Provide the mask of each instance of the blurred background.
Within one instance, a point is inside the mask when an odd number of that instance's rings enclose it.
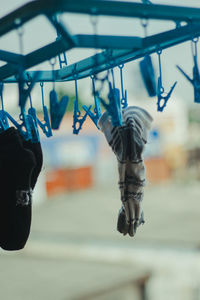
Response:
[[[117,162],[103,135],[88,118],[78,136],[72,134],[72,112],[68,111],[58,132],[54,131],[53,137],[49,139],[40,134],[44,157],[44,165],[33,195],[33,214],[31,234],[26,246],[23,250],[16,252],[7,252],[0,249],[0,281],[1,299],[6,300],[98,300],[200,300],[200,241],[199,237],[200,217],[200,190],[199,186],[200,176],[200,105],[193,102],[193,87],[175,67],[178,63],[191,76],[193,64],[191,49],[191,43],[188,42],[163,51],[162,60],[164,86],[168,92],[175,80],[179,81],[163,113],[157,112],[156,98],[149,98],[142,80],[139,69],[139,60],[126,64],[124,70],[124,85],[127,90],[129,105],[137,105],[146,109],[152,116],[154,120],[144,155],[147,179],[143,204],[145,224],[139,228],[134,238],[123,236],[116,230],[118,211],[121,205],[118,185]],[[24,26],[24,53],[29,52],[56,39],[56,34],[44,17],[39,17]],[[144,36],[140,20],[98,17],[98,33]],[[90,17],[66,14],[62,17],[73,33],[94,33]],[[8,83],[5,87],[4,108],[14,115],[19,113],[17,105],[18,101],[17,86]],[[88,104],[93,102],[90,78],[78,81],[80,103]],[[0,50],[17,51],[19,44],[18,32],[13,32],[0,40]],[[149,35],[174,28],[174,22],[149,21],[147,31]],[[27,2],[23,0],[1,0],[1,17]],[[74,98],[74,82],[56,83],[56,89],[59,95],[69,95],[71,104]],[[67,56],[69,64],[94,54],[94,50],[71,50]],[[157,0],[153,3],[195,7],[200,8],[199,1]],[[34,89],[32,96],[33,103],[39,112],[41,108],[41,97],[39,83]],[[48,82],[45,86],[45,101],[48,106],[49,92],[52,88],[52,84]],[[158,59],[155,53],[151,58],[158,77]],[[48,62],[34,68],[51,69]],[[119,69],[115,68],[116,85],[119,85]]]

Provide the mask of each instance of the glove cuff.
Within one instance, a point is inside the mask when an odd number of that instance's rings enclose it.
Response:
[[[104,134],[109,145],[111,142],[113,137],[112,132],[112,131],[114,128],[114,126],[112,125],[110,117],[108,113],[106,112],[104,112],[100,118],[98,122],[98,126],[100,129]]]
[[[123,119],[126,124],[129,120],[134,118],[135,122],[137,122],[141,127],[141,134],[142,138],[145,142],[146,143],[149,130],[150,130],[153,119],[149,113],[144,109],[140,107],[134,106],[128,106],[127,108],[123,110]]]

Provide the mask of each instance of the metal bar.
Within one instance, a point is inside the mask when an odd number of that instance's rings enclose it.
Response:
[[[18,64],[22,63],[23,65],[24,60],[24,56],[19,54],[14,53],[2,50],[0,50],[0,60],[3,61],[10,63]]]
[[[40,14],[44,11],[47,4],[43,3],[43,1],[33,1],[26,4],[7,15],[0,19],[0,36],[2,36],[12,30],[17,28],[33,18]]]
[[[137,3],[121,1],[99,0],[49,0],[46,9],[53,12],[58,11],[76,13],[86,14],[103,15],[115,16],[126,17],[149,18],[158,19],[171,20],[178,21],[176,20],[191,22],[191,20],[200,21],[200,9],[197,8],[183,7],[164,5],[159,5],[155,4],[153,5]],[[41,0],[37,2],[45,2],[45,0]]]
[[[60,53],[68,50],[72,48],[72,44],[68,44],[68,48],[66,44],[66,42],[64,46],[62,39],[60,39],[50,44],[28,54],[24,57],[24,62],[23,67],[25,71],[27,69],[41,63],[52,58],[56,56]],[[0,81],[6,78],[16,74],[18,73],[18,66],[9,63],[1,67],[0,68]]]
[[[141,0],[143,4],[154,4],[150,2],[152,1],[146,0]]]
[[[47,15],[47,17],[48,19],[55,28],[58,34],[58,35],[62,36],[63,40],[63,43],[66,43],[68,46],[69,42],[72,46],[77,46],[77,43],[76,36],[74,36],[69,32],[64,24],[60,21],[58,23],[57,18],[51,15]]]
[[[65,12],[86,14],[114,16],[127,17],[146,18],[167,20],[193,22],[200,22],[200,8],[181,7],[164,5],[154,5],[117,1],[118,2],[103,0],[48,0],[50,1],[42,0],[36,0],[29,3],[19,8],[13,12],[4,17],[0,19],[0,36],[1,36],[18,27],[35,17],[41,14],[54,14],[58,12]]]
[[[109,68],[114,67],[127,62],[135,60],[149,54],[156,52],[160,49],[165,49],[187,41],[196,36],[200,35],[200,25],[196,25],[190,26],[187,25],[173,30],[151,36],[149,37],[143,38],[143,49],[136,49],[132,51],[128,50],[113,50],[112,52],[104,51],[101,53],[96,55],[96,59],[94,55],[75,64],[67,66],[61,70],[58,70],[57,76],[57,80],[73,80],[74,76],[74,73],[78,74],[78,78],[83,78],[91,75],[97,73],[107,70]]]
[[[66,12],[97,15],[102,15],[124,17],[149,18],[154,19],[158,19],[169,20],[178,21],[176,20],[189,22],[194,21],[200,21],[200,9],[196,8],[184,7],[154,4],[154,5],[145,4],[129,2],[122,1],[92,0],[50,0],[48,3],[50,7],[54,10],[60,8],[62,12]]]
[[[63,38],[61,38],[56,41],[52,43],[25,56],[23,64],[24,69],[27,69],[52,58],[56,56],[61,53],[73,48],[73,41],[70,40],[63,43]],[[105,43],[108,43],[108,47],[111,47],[113,41],[115,47],[124,49],[124,45],[131,49],[136,48],[142,48],[142,39],[137,37],[121,37],[103,36],[99,36],[97,39],[98,42],[97,47],[100,45],[103,46],[100,48],[107,48]],[[74,37],[77,41],[77,47],[88,47],[93,48],[95,43],[96,37],[89,35],[79,35]],[[18,73],[18,67],[14,65],[8,64],[7,65],[0,67],[0,81],[17,73]]]
[[[142,40],[143,47],[141,49],[129,50],[120,50],[104,51],[98,54],[85,59],[56,71],[53,77],[50,76],[50,71],[42,71],[39,80],[46,81],[52,81],[49,79],[55,77],[55,81],[74,80],[75,73],[79,78],[87,77],[93,74],[101,72],[115,66],[135,60],[144,56],[144,55],[153,53],[161,49],[165,49],[176,45],[192,39],[200,34],[200,25],[187,25],[170,31],[169,31],[144,38]],[[0,80],[4,79],[15,74],[16,71],[9,73],[10,67],[5,71],[6,66],[0,68]],[[33,56],[33,58],[31,57],[30,61],[36,60],[35,53],[39,51],[38,50],[28,55]],[[16,82],[16,79],[13,77],[3,81],[6,82]],[[44,59],[45,55],[46,50],[44,50],[43,57]],[[25,64],[30,67],[31,64]]]
[[[82,78],[87,77],[93,74],[101,72],[115,66],[135,60],[144,56],[144,55],[153,53],[159,50],[168,48],[184,42],[190,40],[196,36],[200,35],[200,25],[188,25],[176,29],[144,38],[142,40],[143,47],[141,49],[129,50],[120,50],[104,51],[94,56],[87,58],[76,63],[55,71],[55,75],[51,77],[52,72],[48,71],[42,71],[39,80],[46,81],[52,81],[49,79],[55,78],[55,81],[63,81],[74,80],[75,73],[79,79]],[[13,77],[3,81],[6,82],[16,82],[16,79]],[[0,70],[0,80],[2,80],[2,74],[1,70],[3,67]]]
[[[111,49],[137,49],[142,48],[142,38],[138,37],[124,36],[119,36],[99,35],[89,35],[79,34],[81,35],[76,35],[77,41],[77,47],[90,48]]]

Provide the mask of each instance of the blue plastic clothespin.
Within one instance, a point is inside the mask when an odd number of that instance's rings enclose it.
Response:
[[[44,96],[43,87],[44,85],[42,81],[40,84],[41,89],[42,99],[43,114],[44,120],[42,121],[39,120],[36,115],[36,111],[34,108],[32,111],[33,114],[35,119],[36,119],[39,126],[42,130],[46,137],[51,137],[53,135],[52,132],[50,121],[49,117],[48,110],[44,103]]]
[[[30,102],[30,107],[26,116],[29,123],[29,126],[31,131],[31,135],[30,140],[34,143],[36,143],[40,141],[40,138],[38,128],[36,115],[36,111],[32,104],[31,94],[28,95]],[[28,81],[27,83],[28,89],[31,84],[31,82],[32,81]]]
[[[158,111],[162,112],[166,106],[169,99],[177,83],[177,81],[174,83],[170,90],[168,94],[164,95],[164,87],[163,89],[162,84],[160,80],[160,76],[158,79],[158,83],[157,100],[157,111]]]
[[[8,129],[9,127],[8,119],[13,123],[18,130],[22,137],[26,140],[27,140],[31,139],[32,135],[31,134],[31,129],[30,127],[28,118],[26,114],[25,113],[25,109],[23,108],[21,108],[20,120],[23,122],[20,124],[16,121],[14,119],[9,113],[4,110],[3,99],[3,83],[1,83],[0,86],[0,95],[2,107],[2,109],[0,112],[0,128],[2,131]],[[24,129],[25,127],[25,131]]]
[[[152,62],[150,55],[145,55],[145,56],[141,62],[140,60],[139,67],[140,65],[140,70],[142,77],[144,83],[149,96],[152,97],[156,96],[156,85],[155,74]]]
[[[120,93],[119,89],[115,88],[113,88],[111,82],[109,82],[109,95],[108,93],[109,104],[107,104],[101,97],[100,100],[101,102],[111,117],[112,125],[115,126],[121,126],[122,124],[122,114],[120,100]]]
[[[20,124],[7,112],[5,112],[6,116],[15,126],[18,130],[21,136],[27,141],[32,139],[31,127],[30,126],[29,117],[26,115],[25,110],[26,109],[21,109],[21,113],[20,113],[19,117],[21,121],[21,124]]]
[[[2,82],[0,82],[0,96],[2,109],[0,111],[0,132],[7,130],[9,127],[8,119],[7,118],[6,114],[4,110],[3,97],[3,86],[4,86]]]
[[[128,106],[127,99],[127,90],[124,91],[123,78],[123,72],[124,64],[120,65],[119,64],[120,73],[121,89],[121,103],[122,109],[124,109]]]
[[[19,90],[19,104],[21,112],[19,116],[20,120],[21,120],[21,124],[15,121],[13,117],[6,112],[6,114],[8,118],[15,126],[18,130],[22,137],[26,140],[31,140],[33,139],[32,132],[34,135],[33,128],[33,123],[29,115],[26,114],[25,110],[25,106],[27,99],[29,96],[40,74],[40,72],[35,73],[29,84],[27,89],[25,89],[25,83],[27,83],[27,79],[25,79],[25,74],[22,68],[19,68],[18,86]]]
[[[92,87],[95,105],[94,109],[94,113],[90,110],[91,106],[89,108],[85,105],[82,106],[83,108],[88,114],[91,119],[99,130],[98,123],[98,121],[100,118],[102,114],[100,103],[99,96],[98,92],[95,89],[95,81],[94,76],[91,76],[92,80]]]
[[[79,134],[79,132],[82,128],[83,124],[85,121],[87,117],[88,114],[89,116],[89,112],[92,106],[92,105],[87,109],[86,113],[82,116],[81,117],[81,113],[79,109],[78,100],[78,93],[77,82],[77,78],[75,78],[75,98],[74,102],[73,119],[73,124],[72,126],[73,130],[73,134]]]
[[[53,89],[50,93],[50,111],[51,127],[54,131],[55,130],[59,129],[59,127],[66,111],[69,100],[70,99],[66,96],[63,96],[61,100],[59,102],[58,99],[57,94],[55,90]]]
[[[191,78],[185,73],[181,67],[177,65],[177,67],[180,71],[191,84],[193,85],[194,89],[194,102],[196,103],[200,103],[200,75],[197,60],[197,45],[198,39],[192,41],[195,43],[195,53],[193,55],[194,62],[193,71],[193,78]]]
[[[32,107],[30,108],[29,108],[27,117],[29,122],[29,124],[31,131],[31,135],[32,135],[31,139],[32,143],[37,143],[41,140],[40,139],[38,128],[36,113],[36,109]]]
[[[19,74],[18,84],[19,90],[19,104],[20,108],[24,108],[27,100],[29,96],[30,95],[33,88],[34,87],[37,80],[40,74],[40,72],[36,72],[33,77],[34,78],[30,78],[27,72],[28,80],[25,78],[25,74],[22,69],[21,71],[20,69]],[[26,85],[24,84],[30,81],[30,85],[29,83],[27,90],[24,86]]]
[[[165,93],[164,86],[163,88],[162,81],[162,77],[161,64],[161,60],[160,55],[161,57],[162,50],[160,50],[156,53],[158,54],[159,62],[159,68],[160,76],[158,78],[157,95],[157,111],[158,111],[162,112],[166,106],[169,99],[170,98],[173,91],[177,83],[177,81],[174,83],[169,92],[170,93]]]

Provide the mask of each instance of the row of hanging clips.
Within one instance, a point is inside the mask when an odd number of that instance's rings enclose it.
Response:
[[[164,87],[163,88],[162,75],[162,71],[161,58],[162,50],[158,48],[157,53],[158,57],[159,71],[159,76],[157,82],[157,88],[156,85],[155,74],[152,62],[151,57],[149,54],[145,55],[143,59],[140,63],[140,71],[146,88],[149,96],[153,97],[157,96],[157,111],[162,112],[166,106],[169,99],[177,83],[178,82],[175,82],[168,93],[166,93]],[[147,35],[147,32],[148,20],[141,20],[141,23],[144,29],[144,36],[146,39]]]
[[[59,101],[55,86],[54,69],[55,71],[56,58],[49,60],[52,70],[53,78],[52,82],[53,86],[49,96],[49,113],[44,101],[44,83],[40,82],[43,117],[42,121],[38,118],[36,110],[33,106],[31,95],[33,89],[40,76],[40,71],[36,72],[32,79],[28,73],[25,73],[23,69],[23,65],[19,65],[19,69],[17,78],[19,94],[19,103],[20,111],[19,120],[17,121],[5,110],[3,96],[4,84],[0,82],[0,99],[1,103],[0,118],[0,132],[4,131],[9,128],[10,121],[18,130],[22,137],[26,140],[30,140],[33,142],[39,142],[40,138],[39,129],[40,128],[47,138],[52,136],[52,130],[56,130],[59,129],[61,122],[66,112],[69,101],[68,96],[63,96]],[[119,66],[121,86],[121,96],[120,94],[120,90],[115,87],[115,81],[113,68],[107,70],[106,77],[100,78],[96,75],[91,74],[92,90],[92,94],[94,98],[94,107],[92,111],[92,104],[88,107],[85,105],[81,106],[85,112],[83,116],[79,108],[78,89],[78,75],[76,71],[76,65],[74,71],[75,95],[73,111],[73,134],[78,134],[87,118],[89,116],[98,129],[98,121],[102,114],[101,105],[107,110],[112,119],[112,123],[116,126],[122,125],[122,111],[127,105],[127,92],[124,88],[123,79],[123,71],[124,65]],[[100,95],[105,83],[107,83],[109,91],[108,96],[109,103],[106,103]],[[58,56],[60,68],[67,66],[67,59],[65,53],[62,53]],[[18,29],[20,49],[20,53],[23,54],[23,43],[22,39],[23,35],[23,29]],[[100,83],[100,89],[96,91],[96,82]],[[25,107],[29,98],[29,108],[27,112]],[[112,77],[112,84],[109,78]]]
[[[59,127],[67,109],[69,98],[64,95],[59,102],[55,86],[55,78],[53,78],[53,87],[50,93],[49,100],[49,113],[44,101],[44,83],[40,81],[43,116],[43,122],[37,116],[36,110],[33,106],[31,96],[31,92],[39,78],[41,72],[36,72],[32,79],[23,71],[23,64],[19,68],[17,80],[19,92],[20,122],[16,121],[4,108],[3,95],[4,84],[0,82],[0,99],[2,108],[0,111],[0,132],[9,128],[10,121],[19,131],[25,140],[32,140],[32,142],[38,142],[40,138],[39,133],[39,127],[47,137],[52,137],[52,130],[57,130]],[[120,74],[121,92],[116,88],[112,61],[109,56],[109,50],[107,51],[108,61],[108,69],[105,76],[101,78],[96,74],[94,69],[94,74],[91,74],[92,92],[94,99],[94,107],[92,111],[92,104],[88,107],[85,105],[81,106],[85,112],[83,116],[79,108],[78,91],[78,74],[76,71],[76,64],[74,71],[75,95],[73,114],[73,133],[78,134],[81,129],[87,117],[89,116],[98,129],[98,121],[102,114],[101,104],[111,117],[113,126],[122,126],[122,110],[128,106],[127,99],[127,92],[124,88],[123,72],[124,64],[118,66]],[[165,92],[162,81],[162,77],[161,58],[162,50],[158,49],[157,53],[159,66],[159,75],[156,86],[155,74],[150,55],[145,55],[140,64],[140,70],[148,93],[151,98],[157,96],[157,110],[162,112],[166,106],[169,99],[177,83],[175,82],[168,93]],[[177,67],[186,78],[193,85],[195,102],[200,102],[200,76],[197,61],[197,46],[198,38],[192,39],[192,51],[194,60],[193,75],[192,80],[178,65]],[[67,66],[67,60],[65,52],[58,56],[60,68]],[[101,92],[106,82],[108,88],[107,103],[101,96]],[[97,37],[97,18],[92,15],[91,22],[94,28],[94,36]],[[23,31],[20,27],[18,30],[21,54],[23,54],[23,44],[22,39]],[[148,20],[142,20],[142,25],[144,29],[145,39],[147,36],[147,30]],[[56,62],[56,58],[50,61],[53,77]],[[29,98],[30,106],[27,113],[25,109],[25,104]],[[95,66],[98,66],[97,53],[94,54]],[[96,88],[96,83],[100,84],[100,88]]]
[[[152,62],[150,55],[145,55],[143,59],[140,63],[140,71],[146,88],[149,96],[153,97],[157,96],[157,111],[162,112],[166,106],[177,83],[177,81],[172,85],[169,92],[167,94],[165,91],[162,80],[162,71],[161,58],[162,50],[158,48],[157,53],[158,56],[159,74],[157,82],[157,88],[156,85],[155,74]],[[191,79],[189,75],[187,75],[180,66],[176,66],[178,69],[191,84],[192,84],[194,92],[194,103],[200,103],[200,74],[198,66],[197,48],[197,44],[200,38],[196,37],[192,39],[191,43],[192,55],[194,64],[192,74],[193,72],[193,76]],[[144,34],[146,38],[147,35],[147,30],[148,20],[142,20],[141,23],[144,29]],[[176,25],[179,26],[179,24]]]

